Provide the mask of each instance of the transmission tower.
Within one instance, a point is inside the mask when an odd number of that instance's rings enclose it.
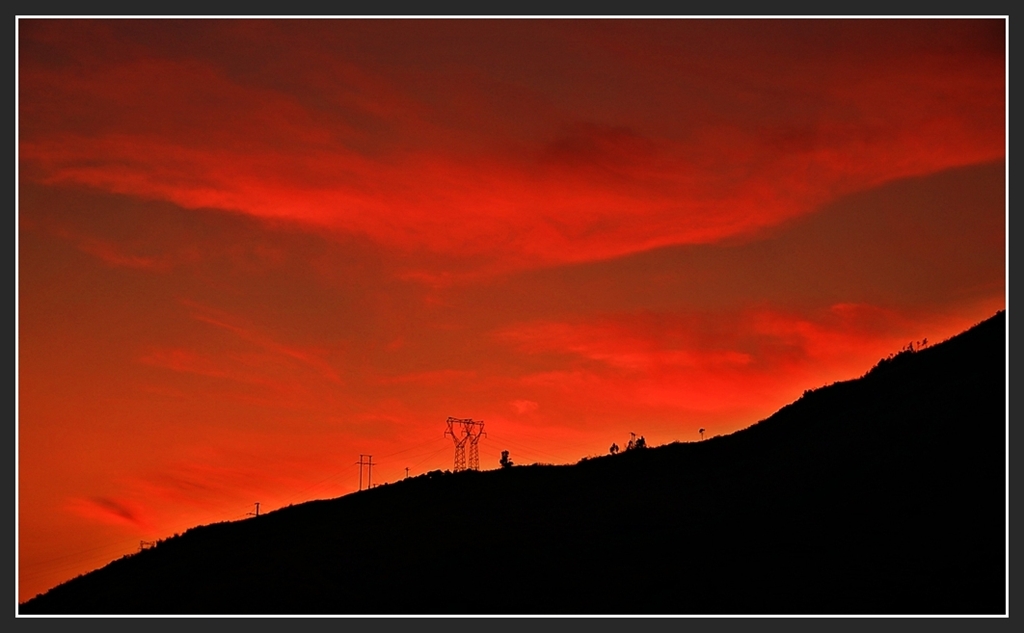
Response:
[[[467,469],[466,444],[470,446],[468,469],[479,470],[479,462],[478,443],[481,437],[485,435],[483,430],[485,422],[469,419],[447,417],[447,429],[444,436],[451,436],[455,446],[454,473]]]
[[[465,445],[468,438],[461,427],[465,423],[472,423],[472,419],[461,419],[452,417],[448,417],[446,421],[447,429],[444,436],[451,436],[455,445],[454,472],[458,472],[466,469]]]
[[[474,434],[469,435],[470,444],[469,451],[468,468],[471,470],[479,470],[479,449],[478,444],[481,437],[486,435],[483,429],[483,421],[478,421],[479,426]]]

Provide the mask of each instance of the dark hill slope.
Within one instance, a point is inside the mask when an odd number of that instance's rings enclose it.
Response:
[[[720,438],[635,451],[560,467],[530,466],[493,471],[423,476],[332,500],[306,503],[245,521],[204,526],[68,582],[20,606],[20,613],[89,613],[588,614],[774,614],[976,614],[1005,612],[1005,313],[1001,313],[947,342],[885,361],[862,378],[818,389],[748,429]]]

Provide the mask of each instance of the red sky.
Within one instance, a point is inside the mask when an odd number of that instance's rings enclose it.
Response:
[[[19,20],[18,476],[19,600],[196,524],[243,518],[257,500],[264,510],[357,490],[359,454],[373,454],[375,484],[452,466],[453,442],[443,436],[447,416],[485,420],[480,466],[495,469],[502,449],[517,463],[572,463],[640,433],[653,445],[735,432],[798,398],[805,389],[855,377],[911,340],[940,341],[1005,307],[1005,22],[999,19],[311,20]]]

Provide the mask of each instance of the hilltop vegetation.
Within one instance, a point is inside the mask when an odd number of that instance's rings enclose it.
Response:
[[[336,499],[306,503],[240,522],[203,526],[63,584],[21,605],[20,613],[449,614],[997,614],[1005,612],[1005,313],[999,314],[947,342],[894,355],[858,379],[813,390],[765,420],[727,437],[628,451],[567,466],[515,466],[486,472],[434,473]]]

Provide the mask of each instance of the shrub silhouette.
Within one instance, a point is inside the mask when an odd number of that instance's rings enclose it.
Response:
[[[926,347],[928,342],[926,338],[916,343],[912,341],[895,353],[890,353],[887,357],[880,359],[877,364],[868,371],[867,376],[884,370],[897,364],[900,364],[906,360],[912,355]]]

